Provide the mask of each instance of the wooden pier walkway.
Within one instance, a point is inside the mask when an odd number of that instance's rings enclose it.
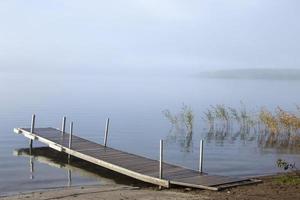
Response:
[[[173,185],[213,190],[218,190],[234,186],[249,184],[260,182],[257,180],[242,178],[210,175],[193,170],[178,166],[166,163],[163,163],[163,175],[160,179],[159,172],[159,161],[132,154],[108,147],[102,145],[82,138],[72,134],[72,144],[70,148],[69,142],[70,134],[54,128],[35,128],[33,132],[31,128],[15,128],[14,132],[23,135],[31,140],[39,141],[58,151],[63,152],[75,157],[82,159],[100,166],[136,179],[149,183],[168,188]]]

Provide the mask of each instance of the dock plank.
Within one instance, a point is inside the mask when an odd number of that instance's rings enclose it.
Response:
[[[169,184],[206,189],[217,190],[220,188],[226,187],[226,185],[235,185],[247,181],[248,185],[251,180],[241,178],[210,175],[204,173],[200,173],[194,170],[174,165],[167,163],[163,163],[163,178],[159,180],[159,162],[156,160],[118,150],[113,148],[107,147],[74,135],[72,137],[72,145],[69,149],[69,134],[67,133],[62,134],[60,130],[49,127],[45,128],[35,128],[33,133],[31,133],[29,128],[23,128],[15,129],[15,132],[22,134],[26,137],[31,138],[33,137],[42,142],[57,150],[60,150],[74,156],[99,165],[106,168],[146,182],[166,187],[169,187]]]

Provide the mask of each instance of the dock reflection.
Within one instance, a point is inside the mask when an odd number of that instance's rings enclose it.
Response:
[[[78,174],[83,177],[89,178],[94,180],[99,181],[99,184],[127,184],[142,185],[139,181],[129,178],[120,174],[118,174],[104,168],[98,166],[77,158],[73,157],[70,159],[68,159],[68,155],[64,153],[56,151],[48,147],[38,147],[33,149],[27,148],[16,149],[12,152],[14,156],[18,156],[25,157],[29,158],[29,163],[30,179],[34,179],[35,167],[35,162],[46,164],[49,166],[65,170],[67,174],[67,179],[66,181],[68,186],[72,186],[72,174]]]

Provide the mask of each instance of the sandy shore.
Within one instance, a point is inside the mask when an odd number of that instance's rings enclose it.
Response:
[[[171,189],[159,190],[155,187],[135,187],[123,185],[93,186],[86,186],[66,188],[54,189],[36,192],[26,193],[4,197],[0,197],[0,200],[30,199],[37,200],[52,200],[56,199],[65,200],[71,199],[86,200],[133,200],[137,199],[152,200],[156,199],[169,200],[181,200],[185,199],[192,200],[196,199],[200,200],[204,199],[219,200],[226,200],[230,199],[239,200],[267,200],[271,199],[280,200],[293,200],[300,199],[300,185],[291,185],[279,183],[275,181],[276,177],[262,177],[263,183],[255,185],[243,186],[230,189],[218,192],[202,190],[192,190],[183,188],[177,189]]]
[[[113,200],[119,200],[142,199],[148,200],[153,199],[179,199],[177,200],[186,199],[199,199],[193,194],[185,193],[177,191],[169,190],[159,190],[152,188],[144,189],[136,187],[128,186],[113,185],[109,186],[99,186],[77,187],[59,189],[21,194],[5,197],[0,198],[2,200],[28,199],[39,200],[50,200],[54,199],[67,200],[71,199],[86,200],[102,200],[106,199]],[[200,198],[203,199],[208,199],[206,198]]]

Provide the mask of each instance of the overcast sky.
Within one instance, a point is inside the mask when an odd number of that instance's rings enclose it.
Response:
[[[209,69],[244,68],[300,68],[300,0],[152,0],[112,0],[106,1],[94,0],[0,0],[0,70],[27,71],[33,70],[44,71],[97,71],[102,72],[147,71],[176,71],[180,72],[187,71],[196,72]]]

